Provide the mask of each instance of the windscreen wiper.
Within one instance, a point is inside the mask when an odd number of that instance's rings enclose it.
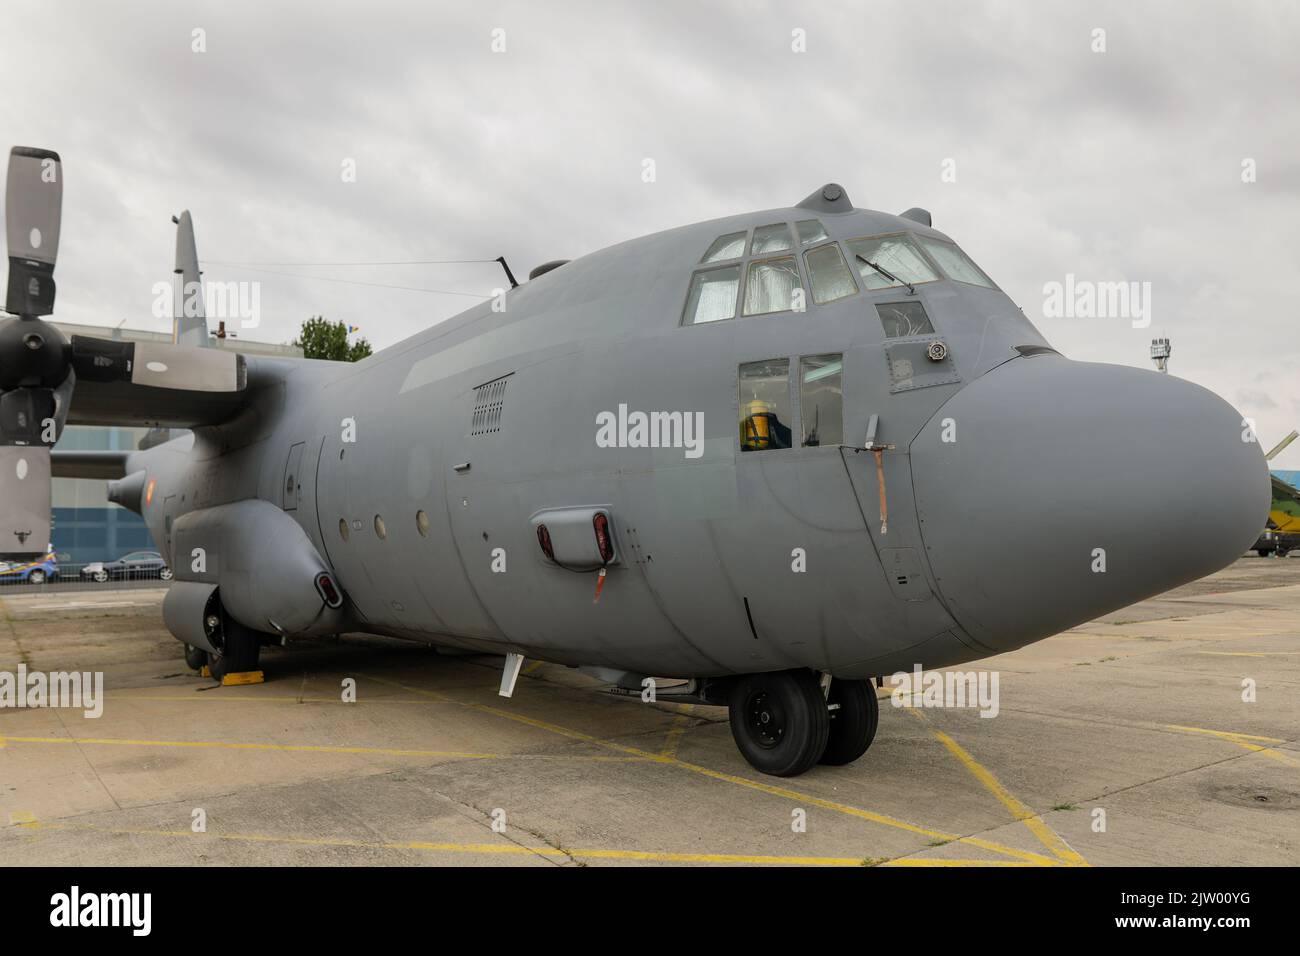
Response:
[[[859,254],[855,254],[856,258],[866,264],[885,277],[895,283],[902,284],[907,286],[909,295],[915,295],[915,290],[913,284],[900,279],[880,266]]]

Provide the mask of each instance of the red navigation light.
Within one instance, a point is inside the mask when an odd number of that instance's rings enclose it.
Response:
[[[552,561],[555,561],[554,551],[549,532],[545,524],[539,524],[536,530],[539,546],[547,558]]]
[[[320,572],[315,579],[316,588],[326,605],[332,609],[336,609],[342,605],[343,598],[331,576],[325,572]]]
[[[608,516],[603,512],[597,512],[592,519],[596,538],[597,547],[602,560],[606,564],[612,560],[614,556],[612,541],[609,532],[609,525]]]

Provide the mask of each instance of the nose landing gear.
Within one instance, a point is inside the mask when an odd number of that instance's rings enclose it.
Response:
[[[814,673],[805,669],[743,676],[734,684],[729,695],[730,724],[735,741],[745,759],[761,772],[776,776],[796,776],[820,762],[831,765],[848,764],[862,755],[872,743],[878,722],[878,704],[873,690],[866,681],[832,680],[828,696]]]
[[[195,670],[200,670],[206,665],[209,669],[209,675],[220,682],[226,675],[257,670],[261,647],[264,635],[241,624],[218,606],[205,620],[204,625],[208,641],[218,652],[214,654],[189,644],[184,644],[186,665]]]

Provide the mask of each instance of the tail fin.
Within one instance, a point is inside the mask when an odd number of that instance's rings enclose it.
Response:
[[[173,280],[181,284],[173,297],[174,311],[173,344],[209,347],[211,343],[204,311],[204,299],[191,213],[187,210],[172,219],[177,224],[174,272],[181,278]]]

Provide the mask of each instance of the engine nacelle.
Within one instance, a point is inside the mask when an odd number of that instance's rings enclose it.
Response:
[[[173,567],[178,581],[217,586],[222,607],[235,620],[251,629],[289,636],[338,632],[344,628],[346,619],[342,590],[303,529],[281,509],[263,500],[246,500],[191,512],[178,518],[172,527]]]

